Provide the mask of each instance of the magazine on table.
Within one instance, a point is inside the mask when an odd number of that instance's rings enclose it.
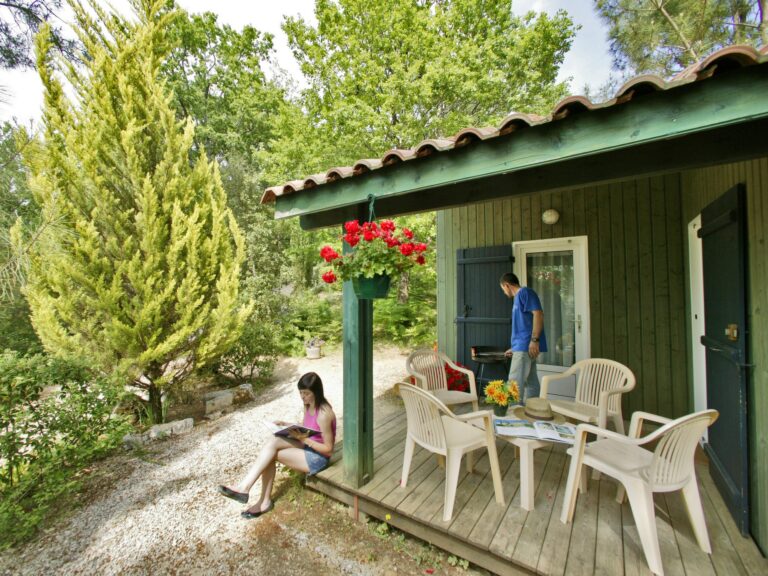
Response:
[[[300,424],[288,424],[281,422],[276,422],[266,421],[265,424],[270,431],[276,436],[291,438],[290,431],[295,430],[302,434],[312,436],[321,434],[321,431],[311,428],[306,427]]]
[[[530,421],[523,419],[495,418],[495,431],[497,435],[515,437],[521,437],[559,442],[573,444],[575,440],[575,425],[564,423],[562,424],[545,421]]]

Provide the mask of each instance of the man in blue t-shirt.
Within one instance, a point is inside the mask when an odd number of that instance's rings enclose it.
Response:
[[[532,289],[520,286],[518,277],[512,273],[505,273],[500,280],[500,285],[502,290],[508,298],[513,299],[511,342],[511,348],[505,352],[511,359],[509,379],[517,382],[521,395],[521,400],[539,396],[540,390],[540,385],[537,373],[536,362],[539,354],[548,350],[544,328],[543,311],[539,297]]]

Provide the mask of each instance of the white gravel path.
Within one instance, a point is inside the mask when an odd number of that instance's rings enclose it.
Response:
[[[265,435],[261,421],[280,419],[294,419],[302,412],[295,384],[301,374],[311,370],[320,374],[328,397],[341,423],[342,409],[342,358],[339,350],[317,360],[286,358],[278,364],[274,385],[259,393],[257,400],[213,422],[200,424],[186,435],[154,444],[144,458],[124,456],[127,474],[116,479],[114,486],[63,521],[47,529],[31,543],[0,556],[0,574],[10,575],[55,574],[292,574],[305,572],[295,557],[306,548],[307,536],[288,529],[285,549],[265,551],[254,544],[255,523],[243,520],[239,515],[242,506],[222,498],[214,489],[220,483],[235,483],[257,456]],[[376,348],[374,356],[374,396],[380,396],[405,375],[405,355],[395,347]],[[333,543],[312,541],[318,556],[322,556],[329,574],[376,574],[375,566],[364,566],[333,556]],[[309,569],[319,569],[316,561]]]

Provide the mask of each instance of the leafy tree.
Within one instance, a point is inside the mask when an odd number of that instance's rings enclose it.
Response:
[[[222,160],[232,154],[248,155],[260,148],[272,137],[273,118],[283,101],[283,91],[267,80],[262,70],[263,63],[267,62],[272,49],[272,36],[247,25],[239,32],[226,25],[219,25],[213,13],[191,14],[183,12],[174,20],[168,32],[168,38],[174,47],[163,64],[162,71],[174,93],[174,104],[180,117],[192,117],[196,126],[195,139],[199,148],[204,148],[208,156]]]
[[[168,96],[158,75],[168,44],[165,32],[175,13],[162,11],[162,0],[131,0],[138,22],[130,22],[105,13],[93,0],[89,3],[94,19],[77,0],[71,0],[77,24],[76,31],[90,56],[83,71],[52,59],[48,34],[37,36],[38,68],[45,90],[44,135],[40,154],[31,155],[32,190],[44,213],[60,214],[64,229],[50,229],[48,242],[34,244],[27,291],[34,326],[48,352],[64,357],[83,357],[104,371],[128,375],[134,385],[147,390],[154,421],[162,421],[161,389],[179,386],[192,368],[211,363],[231,346],[250,310],[239,301],[239,275],[244,256],[243,238],[227,205],[216,162],[208,162],[203,151],[190,163],[195,128],[190,120],[177,122]],[[62,73],[70,82],[76,98],[69,102],[56,72]]]
[[[512,110],[541,113],[566,94],[566,84],[556,82],[557,71],[574,37],[574,24],[562,10],[553,16],[528,14],[522,18],[512,15],[512,0],[396,0],[374,3],[364,0],[317,0],[315,11],[318,24],[315,28],[299,17],[286,19],[283,25],[292,49],[310,85],[301,98],[308,115],[308,126],[288,127],[288,137],[299,129],[315,143],[316,152],[304,165],[312,171],[363,157],[379,156],[390,147],[407,148],[424,138],[451,134],[468,125],[483,125],[496,123]]]
[[[35,334],[29,319],[29,308],[21,292],[23,280],[23,256],[19,255],[11,240],[11,228],[20,218],[34,228],[39,222],[39,212],[27,184],[27,171],[22,161],[21,150],[32,144],[26,131],[7,122],[0,126],[0,350],[7,348],[22,352],[36,351],[40,349],[40,344]]]
[[[32,68],[34,64],[31,57],[33,37],[40,29],[43,23],[50,23],[57,20],[57,16],[62,4],[61,0],[3,0],[0,4],[0,68]],[[72,40],[64,38],[60,27],[50,25],[48,29],[51,43],[59,50],[71,58],[74,54],[75,44]]]
[[[723,0],[712,2],[697,0],[595,0],[595,8],[608,27],[614,64],[617,69],[640,73],[674,74],[719,48],[736,43],[745,43],[757,46],[768,43],[768,6],[765,0]]]
[[[183,12],[169,29],[169,40],[173,47],[161,70],[174,92],[174,102],[179,118],[190,116],[196,124],[196,149],[218,159],[221,164],[222,180],[229,204],[245,236],[247,252],[245,272],[242,285],[242,298],[255,304],[239,339],[218,365],[218,370],[237,380],[269,376],[276,360],[277,344],[275,326],[282,312],[279,290],[286,246],[289,242],[288,224],[274,220],[272,207],[259,205],[259,201],[265,185],[261,172],[258,157],[272,139],[275,120],[285,103],[282,89],[265,77],[262,69],[272,52],[272,37],[246,25],[239,33],[224,25],[219,25],[214,14],[208,13],[192,15]]]

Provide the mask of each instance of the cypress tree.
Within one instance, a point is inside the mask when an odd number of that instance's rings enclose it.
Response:
[[[31,258],[27,292],[34,327],[47,350],[57,356],[86,358],[100,370],[126,376],[133,384],[147,390],[154,421],[162,421],[162,390],[179,385],[192,369],[214,361],[236,341],[250,308],[239,300],[239,276],[244,257],[244,241],[227,203],[216,162],[209,162],[201,149],[190,160],[195,131],[191,120],[177,121],[159,71],[169,47],[163,33],[174,14],[164,9],[164,0],[130,0],[137,19],[129,21],[105,12],[92,0],[87,9],[76,0],[69,0],[76,17],[76,33],[86,49],[82,67],[56,57],[45,29],[36,39],[38,69],[45,89],[44,136],[30,159],[32,193],[44,213],[54,215],[62,225],[50,229],[45,241],[37,242]],[[72,97],[64,90],[63,77],[70,83]]]

